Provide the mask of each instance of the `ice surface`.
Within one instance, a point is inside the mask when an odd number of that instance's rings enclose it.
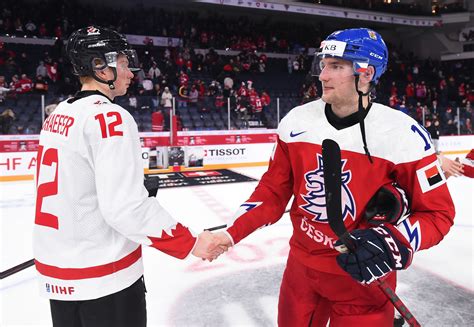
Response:
[[[181,262],[150,248],[144,249],[145,279],[147,291],[148,326],[275,326],[279,287],[289,248],[288,241],[292,229],[289,218],[286,214],[277,224],[255,232],[217,261],[208,263],[192,257]],[[456,205],[457,214],[455,224],[444,240],[436,247],[416,254],[412,267],[399,275],[398,293],[423,326],[474,326],[473,224],[474,180],[462,177],[449,179],[449,186]],[[243,183],[159,190],[158,200],[180,220],[196,231],[222,224],[252,192],[257,182]],[[0,271],[32,258],[31,241],[34,207],[34,181],[0,183],[0,237]],[[51,326],[48,301],[39,297],[34,267],[0,281],[0,326]],[[243,173],[259,179],[265,168],[238,168]]]

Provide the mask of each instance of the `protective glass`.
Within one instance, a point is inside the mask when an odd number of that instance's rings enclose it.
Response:
[[[369,59],[356,57],[357,56],[351,56],[351,54],[346,51],[347,43],[345,42],[333,40],[326,40],[322,42],[320,47],[315,53],[312,65],[311,70],[313,76],[319,76],[321,73],[325,65],[323,61],[324,58],[338,58],[352,62],[353,66],[353,75],[357,75],[365,71],[368,67]]]
[[[117,59],[120,54],[126,55],[129,63],[128,67],[129,67],[130,71],[135,72],[139,71],[140,69],[139,65],[138,56],[135,50],[131,49],[127,49],[127,50],[116,51],[105,53],[106,65],[107,66],[117,68]]]
[[[353,67],[352,72],[348,73],[347,76],[354,75],[358,75],[366,71],[368,67],[369,63],[368,58],[367,60],[359,58],[353,60],[353,61],[348,58],[343,58],[338,56],[327,54],[319,54],[317,52],[314,57],[311,67],[311,72],[312,76],[319,77],[319,76],[326,65],[325,61],[322,59],[329,58],[333,58],[342,59],[347,61],[351,61]],[[332,64],[327,67],[332,70],[337,71],[338,67],[334,66],[334,64]]]

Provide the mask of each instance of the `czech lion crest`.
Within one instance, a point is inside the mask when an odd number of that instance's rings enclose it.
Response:
[[[323,162],[321,154],[317,154],[317,168],[304,174],[305,178],[307,194],[300,194],[305,203],[299,206],[301,209],[314,216],[313,221],[327,223],[328,219],[326,209],[325,191],[324,182]],[[348,215],[354,220],[356,210],[354,198],[347,184],[351,181],[352,175],[351,170],[344,170],[347,160],[342,160],[341,167],[342,165],[341,180],[342,214],[344,221]]]

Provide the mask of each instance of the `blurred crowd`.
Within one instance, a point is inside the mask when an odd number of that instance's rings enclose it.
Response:
[[[180,37],[183,41],[182,46],[166,48],[154,46],[152,39],[137,47],[142,70],[137,73],[127,96],[121,103],[133,113],[145,109],[151,113],[160,110],[166,115],[175,97],[177,107],[205,112],[227,107],[227,98],[231,99],[233,113],[244,122],[238,128],[247,128],[249,119],[257,120],[259,126],[273,127],[266,123],[266,111],[274,107],[276,98],[292,98],[295,105],[319,98],[321,93],[319,82],[311,77],[309,73],[312,57],[307,48],[315,47],[326,34],[324,24],[292,24],[270,20],[256,21],[244,17],[234,18],[224,17],[215,12],[208,12],[205,18],[194,12],[170,12],[160,9],[144,9],[139,5],[125,16],[120,8],[114,9],[62,1],[46,1],[33,8],[22,1],[6,0],[0,19],[0,34],[11,34],[57,38],[54,46],[23,46],[0,42],[0,105],[2,133],[25,133],[25,127],[13,131],[10,127],[25,111],[16,112],[15,106],[21,98],[30,95],[46,95],[48,104],[54,104],[76,92],[80,87],[63,55],[63,39],[75,28],[96,21],[102,21],[125,33]],[[458,133],[458,123],[462,134],[472,134],[472,127],[474,94],[471,83],[472,61],[457,61],[443,62],[419,59],[412,53],[390,45],[389,67],[376,91],[377,100],[411,116],[439,135],[453,135]],[[286,59],[269,58],[265,53],[287,53]],[[281,93],[281,84],[294,78]],[[230,55],[229,50],[237,50],[238,55]]]

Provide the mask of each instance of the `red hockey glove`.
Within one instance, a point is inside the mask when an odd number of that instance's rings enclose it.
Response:
[[[404,190],[394,183],[390,183],[381,187],[373,197],[369,200],[364,214],[365,218],[370,225],[378,225],[388,223],[396,225],[402,221],[409,213],[409,207],[407,198]]]

